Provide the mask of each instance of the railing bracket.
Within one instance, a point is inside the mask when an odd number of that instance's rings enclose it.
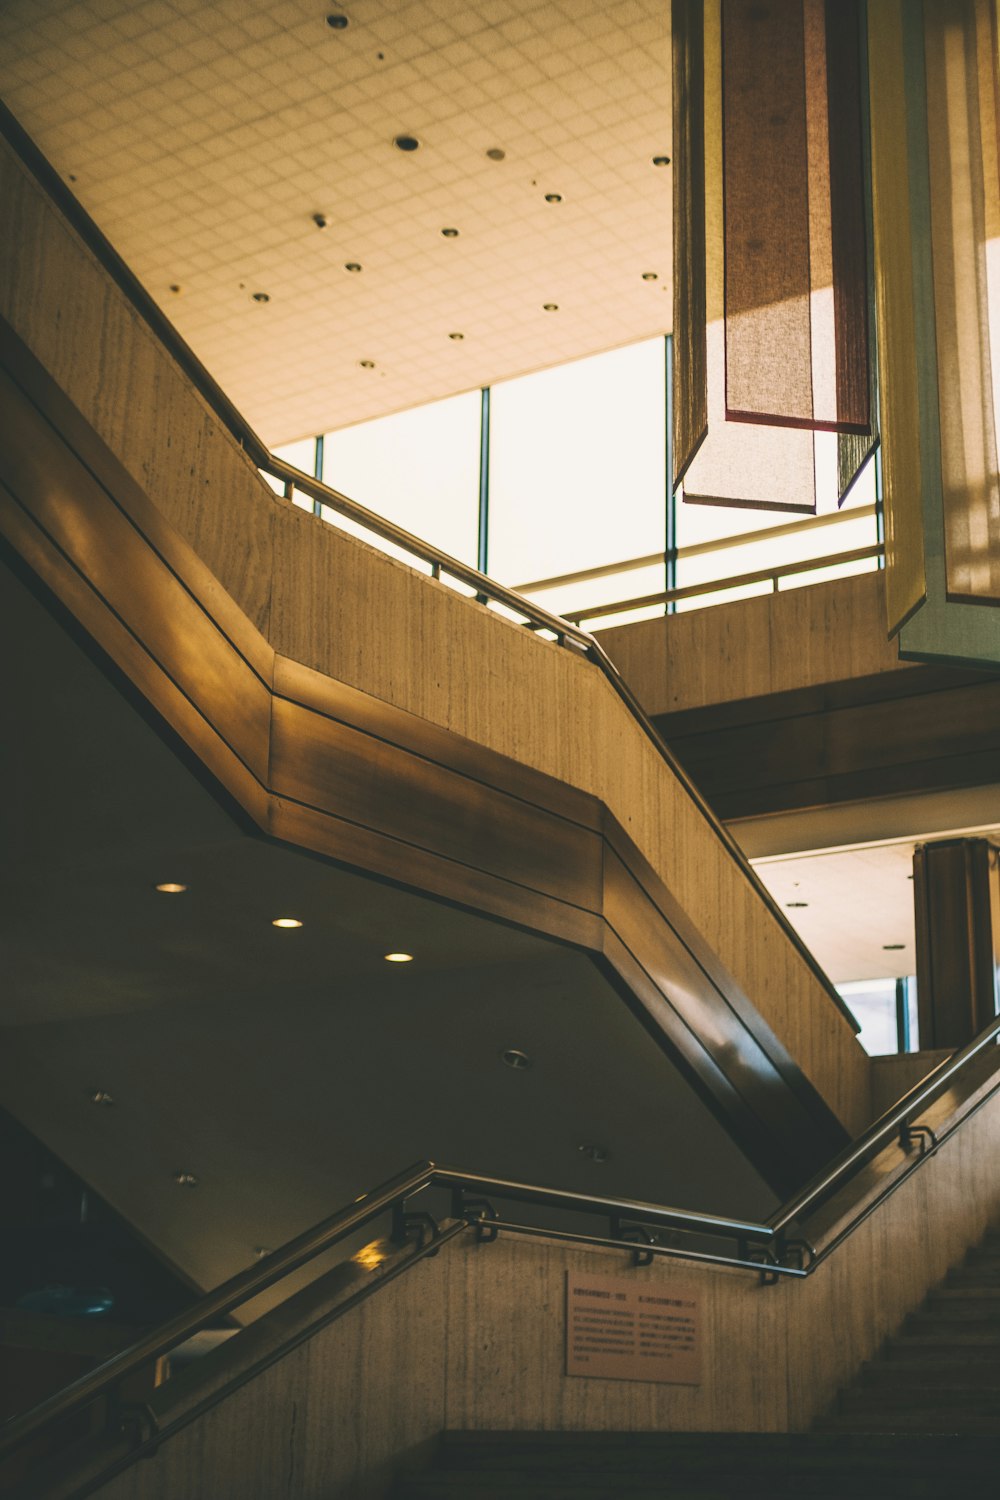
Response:
[[[416,1239],[416,1250],[423,1250],[427,1244],[440,1236],[440,1227],[434,1217],[427,1211],[407,1212],[405,1200],[401,1200],[392,1210],[392,1225],[390,1237],[395,1244],[402,1246]],[[438,1252],[433,1250],[428,1253],[432,1256]]]
[[[610,1220],[611,1237],[620,1241],[625,1245],[632,1243],[631,1260],[634,1268],[652,1265],[654,1258],[653,1252],[648,1247],[657,1243],[657,1237],[644,1225],[624,1223],[615,1214]]]
[[[454,1218],[463,1218],[475,1228],[476,1243],[492,1243],[498,1239],[499,1230],[490,1223],[499,1217],[496,1209],[490,1201],[484,1197],[468,1198],[462,1189],[458,1188],[452,1193],[452,1213]]]
[[[147,1402],[121,1401],[116,1391],[109,1399],[108,1426],[126,1440],[132,1448],[143,1448],[142,1457],[154,1457],[159,1447],[156,1443],[146,1446],[159,1432],[159,1420]]]
[[[899,1135],[899,1145],[903,1151],[909,1153],[915,1146],[919,1145],[920,1156],[924,1156],[936,1150],[938,1145],[937,1138],[932,1128],[926,1125],[913,1125],[904,1123],[900,1126]]]

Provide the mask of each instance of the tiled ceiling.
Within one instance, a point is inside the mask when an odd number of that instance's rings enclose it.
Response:
[[[344,10],[313,0],[65,0],[8,0],[0,9],[0,94],[262,438],[274,445],[662,333],[670,324],[670,169],[652,163],[670,152],[670,10],[663,0],[423,0],[355,0]],[[407,154],[392,144],[401,133],[417,137],[420,148]],[[348,17],[343,30],[326,23],[335,12]]]

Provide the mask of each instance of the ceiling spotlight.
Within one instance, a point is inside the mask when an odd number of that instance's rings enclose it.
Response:
[[[338,31],[346,29],[349,24],[349,19],[346,15],[340,14],[331,14],[326,17],[327,26]]]
[[[267,304],[270,300],[270,296],[265,291],[253,292],[251,300],[259,304]]]
[[[402,134],[394,138],[393,144],[401,151],[408,153],[414,152],[419,148],[420,144],[419,140],[415,137],[407,134]]]
[[[555,311],[559,310],[559,305],[552,303],[547,303],[543,305],[543,310],[548,311]]]
[[[583,1143],[578,1146],[579,1153],[587,1159],[595,1163],[601,1164],[607,1162],[609,1154],[606,1148],[596,1143]]]
[[[326,229],[328,222],[326,215],[318,212],[312,215],[313,222],[318,229]]]
[[[786,907],[791,908],[808,908],[809,903],[802,901],[791,901],[786,903]]]
[[[98,1106],[109,1107],[115,1104],[113,1096],[105,1090],[99,1089],[92,1093],[90,1097],[93,1104]]]
[[[532,1066],[532,1060],[524,1051],[514,1048],[504,1050],[500,1055],[502,1062],[512,1070],[526,1070]]]
[[[504,160],[506,154],[504,150],[498,147],[488,148],[485,154],[488,159],[495,161],[500,161]]]
[[[652,158],[652,164],[656,167],[664,167],[669,165],[671,158],[666,155],[659,155]]]
[[[402,964],[413,961],[413,955],[405,952],[389,952],[384,955],[384,960],[389,963]]]
[[[280,929],[298,929],[303,926],[303,922],[299,919],[292,917],[280,917],[276,919],[273,919],[271,925]]]
[[[183,289],[180,284],[174,283],[169,286],[169,291],[175,295],[179,295],[182,293]]]
[[[448,335],[448,338],[454,341],[460,341],[464,339],[464,333],[460,332],[453,332]]]
[[[366,359],[358,361],[360,367],[366,369],[373,369],[376,367],[374,361]]]
[[[262,1260],[272,1253],[270,1247],[259,1245],[254,1247],[254,1251],[253,1251],[255,1259]]]
[[[177,894],[185,892],[188,888],[186,884],[174,882],[165,882],[156,885],[155,890],[162,893],[173,894]]]
[[[562,202],[562,195],[555,193],[547,193],[544,200],[548,203],[558,203]]]
[[[454,238],[459,236],[459,232],[457,228],[451,227],[446,227],[441,230],[442,236],[448,238]]]
[[[360,273],[363,269],[362,264],[354,262],[344,263],[344,270],[351,273]]]
[[[192,1188],[198,1184],[198,1179],[196,1175],[188,1171],[182,1170],[178,1170],[173,1175],[174,1182],[179,1186],[187,1188]]]
[[[642,273],[642,279],[645,281],[650,282],[658,280],[658,273],[649,271]]]
[[[883,944],[883,951],[903,951],[906,944],[900,943]]]

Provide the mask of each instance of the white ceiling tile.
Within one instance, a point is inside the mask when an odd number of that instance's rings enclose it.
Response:
[[[670,180],[648,163],[669,141],[669,21],[662,1],[440,0],[358,0],[344,33],[326,27],[324,11],[294,0],[250,8],[241,0],[76,0],[56,14],[29,0],[0,7],[0,92],[60,171],[77,173],[76,192],[253,425],[273,444],[664,331],[668,318]],[[406,130],[419,136],[422,148],[408,157],[394,149],[391,137]],[[379,360],[372,379],[356,365],[365,356]],[[256,288],[271,292],[266,308],[250,301]],[[640,281],[649,268],[660,269],[663,285]],[[342,271],[347,259],[365,265],[360,277]],[[493,145],[507,150],[501,164],[485,158]],[[545,191],[562,192],[563,204],[545,205]],[[449,223],[462,231],[455,241],[440,236]],[[559,315],[541,312],[547,299],[560,302]],[[316,211],[328,215],[325,231],[311,223]]]

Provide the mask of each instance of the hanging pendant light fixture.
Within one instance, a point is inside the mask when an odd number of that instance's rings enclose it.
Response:
[[[871,282],[867,245],[864,100],[859,0],[674,0],[674,337],[674,487],[689,501],[812,513],[817,508],[817,472],[839,503],[874,448],[874,374],[869,354]]]

